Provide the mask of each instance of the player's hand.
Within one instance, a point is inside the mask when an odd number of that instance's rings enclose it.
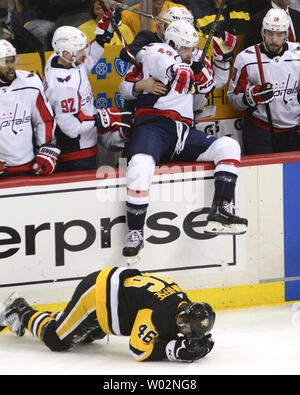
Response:
[[[202,358],[208,354],[212,349],[214,345],[211,334],[209,334],[200,339],[190,339],[189,342],[189,348],[194,351],[198,353],[198,359]]]
[[[210,352],[214,344],[212,340],[206,339],[200,344],[200,340],[196,341],[199,343],[195,344],[195,340],[189,339],[183,336],[179,336],[176,340],[172,340],[167,344],[166,348],[166,352],[167,358],[171,361],[179,361],[192,362],[201,358],[202,358]]]
[[[161,81],[154,77],[149,77],[149,78],[145,80],[141,80],[136,82],[134,88],[134,92],[139,93],[145,91],[151,94],[160,95],[164,95],[169,92],[168,91],[168,87],[161,82]]]
[[[105,12],[102,18],[99,22],[97,27],[95,31],[96,36],[96,40],[98,44],[104,47],[104,44],[109,43],[111,40],[113,36],[113,29],[112,24],[110,18],[111,18],[111,14],[108,10],[107,12]]]
[[[226,31],[221,33],[218,37],[213,37],[213,48],[215,60],[223,62],[227,62],[228,61],[234,57],[234,51],[233,51],[237,43],[237,37]]]
[[[189,65],[188,65],[184,63],[183,63],[172,65],[167,74],[169,75],[171,88],[173,88],[179,93],[185,93],[185,94],[190,92],[194,86],[195,77],[193,72]]]
[[[95,120],[98,134],[103,134],[109,131],[111,132],[118,131],[121,127],[126,128],[130,128],[132,124],[132,112],[123,112],[116,108],[110,107],[112,108],[101,109],[97,109],[97,113],[95,115]]]
[[[6,161],[3,161],[5,160],[0,159],[0,178],[5,177],[7,174],[8,168],[7,170]]]
[[[266,104],[270,102],[274,99],[274,94],[273,87],[271,83],[266,83],[262,85],[256,85],[252,86],[248,89],[246,91],[243,97],[244,104],[254,107],[259,104]]]
[[[59,148],[53,145],[49,144],[44,144],[46,145],[41,146],[35,158],[35,161],[32,167],[32,169],[35,175],[40,175],[44,176],[51,175],[55,169],[57,160],[61,152]]]
[[[196,92],[199,93],[205,94],[209,93],[212,89],[214,85],[214,80],[213,76],[210,72],[206,67],[203,67],[202,70],[195,74],[195,82]]]

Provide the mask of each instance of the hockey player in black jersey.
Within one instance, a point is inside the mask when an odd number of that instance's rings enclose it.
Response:
[[[78,285],[70,301],[63,312],[44,312],[35,310],[22,298],[16,298],[13,294],[5,303],[5,310],[1,315],[0,330],[7,326],[19,336],[24,336],[26,328],[53,351],[65,351],[78,344],[89,343],[95,340],[104,338],[107,334],[122,336],[130,336],[129,349],[136,361],[156,361],[166,359],[173,361],[186,361],[190,362],[202,358],[212,350],[214,344],[210,333],[215,321],[215,313],[208,303],[192,303],[182,289],[169,278],[140,272],[136,269],[121,267],[109,267],[88,275]]]

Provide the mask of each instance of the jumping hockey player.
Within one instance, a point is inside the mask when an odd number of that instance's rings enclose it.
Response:
[[[1,110],[0,129],[0,177],[8,175],[22,175],[26,174],[49,175],[53,173],[60,150],[55,145],[55,140],[54,136],[55,124],[53,117],[53,111],[45,95],[42,83],[39,77],[32,72],[21,70],[16,70],[17,58],[16,50],[11,43],[5,40],[0,40],[0,106]]]
[[[96,29],[96,40],[89,45],[85,34],[75,27],[69,26],[59,27],[54,33],[52,44],[55,53],[49,59],[46,65],[44,82],[46,94],[54,110],[58,126],[57,135],[57,142],[62,151],[58,166],[58,171],[82,170],[97,169],[97,141],[109,150],[111,146],[120,146],[120,150],[124,145],[124,134],[120,127],[129,127],[131,123],[131,114],[127,112],[120,112],[118,108],[95,109],[92,90],[88,77],[88,73],[99,60],[104,50],[104,44],[110,41],[112,36],[109,18],[109,13],[106,13]]]
[[[178,285],[168,278],[154,275],[147,273],[143,274],[137,270],[119,267],[110,267],[86,276],[77,287],[70,301],[63,312],[59,313],[44,312],[35,310],[22,298],[8,297],[0,330],[7,326],[19,336],[23,336],[26,328],[53,351],[65,351],[77,344],[90,343],[95,340],[104,338],[108,334],[120,336],[130,336],[129,349],[136,361],[156,361],[166,359],[173,361],[183,361],[190,362],[202,358],[212,350],[214,344],[210,332],[214,325],[215,319],[215,313],[208,303],[192,303]]]
[[[198,69],[203,67],[202,72],[206,74],[207,79],[206,84],[198,85],[199,89],[194,96],[194,111],[199,113],[204,107],[206,103],[208,93],[215,89],[220,89],[227,83],[229,78],[230,64],[229,62],[234,56],[233,50],[236,45],[237,40],[235,36],[225,31],[220,37],[213,37],[214,61],[212,65],[207,57],[204,60],[204,65],[199,63],[202,53],[199,49],[194,51],[191,67],[196,75]],[[156,32],[149,31],[145,30],[140,32],[129,46],[129,49],[132,55],[136,56],[139,51],[145,46],[151,43],[164,43],[165,30],[169,24],[156,21]],[[133,65],[127,74],[125,80],[135,84],[133,93],[136,95],[143,91],[155,94],[165,94],[167,87],[152,77],[140,80],[138,71],[134,65]],[[161,13],[160,17],[170,22],[181,20],[188,22],[193,26],[194,20],[193,16],[189,11],[182,7],[178,7],[174,6]],[[120,56],[124,61],[131,62],[133,61],[124,48],[120,51]]]
[[[228,91],[228,99],[236,109],[245,111],[243,139],[244,154],[262,154],[274,152],[271,133],[271,126],[268,120],[265,104],[269,104],[272,120],[275,140],[279,152],[299,150],[300,146],[297,141],[297,134],[300,118],[299,88],[300,76],[300,48],[299,44],[286,41],[288,36],[289,26],[289,20],[286,10],[271,8],[264,17],[261,31],[263,42],[259,44],[259,50],[266,83],[262,85],[260,77],[258,62],[254,46],[249,47],[237,55]]]
[[[163,96],[152,95],[142,91],[138,98],[134,126],[128,148],[129,164],[127,170],[127,217],[129,230],[127,243],[123,250],[123,254],[130,261],[132,257],[136,257],[143,246],[143,229],[149,201],[149,192],[155,167],[159,162],[182,161],[215,161],[215,194],[211,211],[208,216],[208,222],[205,232],[213,234],[242,234],[246,232],[247,220],[233,214],[231,208],[240,160],[240,145],[234,140],[225,136],[218,139],[194,128],[193,93],[206,88],[211,82],[210,75],[207,74],[206,69],[194,72],[190,64],[193,56],[193,52],[198,43],[198,36],[193,26],[188,22],[179,20],[171,23],[167,28],[165,34],[165,43],[153,43],[142,49],[137,56],[138,62],[142,64],[143,75],[142,80],[153,76],[169,87],[169,92]],[[120,86],[120,93],[127,99],[134,98],[135,83],[130,88],[126,82]]]

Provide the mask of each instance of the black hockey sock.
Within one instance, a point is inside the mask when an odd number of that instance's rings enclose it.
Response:
[[[41,335],[43,327],[50,321],[55,319],[52,313],[48,312],[43,312],[32,309],[25,312],[24,312],[21,318],[22,325],[26,327],[33,335],[33,336],[37,337],[41,340],[42,340]]]
[[[230,203],[233,200],[236,183],[237,177],[237,175],[228,172],[220,171],[221,172],[216,172],[214,176],[215,182],[215,195],[214,200],[225,200]]]
[[[141,230],[143,229],[147,212],[148,204],[142,205],[135,205],[127,202],[127,222],[129,230]]]

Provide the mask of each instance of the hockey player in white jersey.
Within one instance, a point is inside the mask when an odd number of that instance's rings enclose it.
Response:
[[[197,94],[194,95],[194,111],[200,119],[203,108],[207,101],[207,95],[214,89],[221,89],[228,82],[230,69],[230,61],[234,56],[233,50],[237,42],[236,36],[224,31],[220,37],[213,37],[214,61],[212,65],[207,57],[204,58],[204,64],[200,64],[202,50],[198,49],[194,51],[191,66],[195,75],[198,85]],[[166,94],[166,87],[159,81],[150,76],[148,79],[140,79],[138,70],[135,65],[132,65],[124,80],[122,90],[128,91],[137,96],[144,91],[149,93],[162,94]],[[131,53],[135,56],[145,46],[151,43],[159,42],[160,43],[164,42],[164,33],[168,23],[156,22],[156,32],[146,31],[141,31],[129,46]],[[188,22],[193,25],[194,21],[193,15],[189,11],[182,7],[175,6],[168,9],[160,15],[161,18],[171,22],[178,20],[183,20]],[[120,55],[121,59],[132,62],[125,49],[122,49]],[[134,91],[131,90],[134,83]]]
[[[255,46],[251,46],[237,55],[228,91],[228,99],[236,109],[245,111],[243,142],[244,154],[262,154],[274,152],[271,133],[265,105],[268,103],[271,113],[276,147],[278,152],[292,151],[300,149],[297,139],[297,131],[299,127],[300,115],[299,91],[300,71],[300,44],[287,42],[289,26],[289,19],[287,14],[284,10],[271,8],[263,19],[262,32],[263,42],[258,45],[266,83],[262,85]]]
[[[104,50],[104,44],[111,39],[108,15],[104,17],[96,29],[96,40],[89,44],[84,33],[72,26],[61,26],[54,33],[52,45],[55,52],[49,59],[45,68],[45,76],[44,80],[46,93],[54,110],[58,126],[57,135],[57,142],[62,151],[58,165],[58,171],[83,170],[97,169],[97,140],[107,148],[111,148],[112,144],[123,146],[123,134],[119,133],[120,126],[130,126],[129,113],[121,113],[118,108],[96,109],[93,103],[93,95],[88,75],[93,66],[98,62]]]
[[[127,217],[129,230],[127,243],[123,250],[123,255],[128,257],[130,263],[132,257],[136,257],[143,245],[143,230],[149,199],[149,192],[155,167],[159,162],[206,161],[215,161],[215,194],[212,208],[208,216],[208,222],[205,232],[212,234],[242,234],[246,232],[247,220],[234,215],[230,208],[234,193],[240,159],[240,145],[234,140],[225,136],[218,139],[194,128],[193,94],[202,87],[201,83],[207,84],[206,75],[196,78],[190,65],[194,50],[198,43],[198,36],[193,26],[187,22],[179,20],[171,23],[167,28],[165,34],[165,43],[154,43],[149,45],[137,54],[137,60],[141,63],[143,72],[143,80],[153,76],[169,87],[169,91],[165,96],[152,95],[144,92],[138,97],[134,126],[128,148],[129,165],[127,171]],[[130,97],[130,91],[123,90],[121,85],[120,90],[123,95]]]
[[[34,73],[22,70],[16,70],[17,58],[16,50],[11,43],[5,40],[0,40],[0,106],[1,110],[0,123],[0,176],[11,175],[22,175],[26,174],[49,175],[54,171],[60,150],[55,146],[54,132],[55,126],[52,109],[44,94],[43,86],[39,77]]]

